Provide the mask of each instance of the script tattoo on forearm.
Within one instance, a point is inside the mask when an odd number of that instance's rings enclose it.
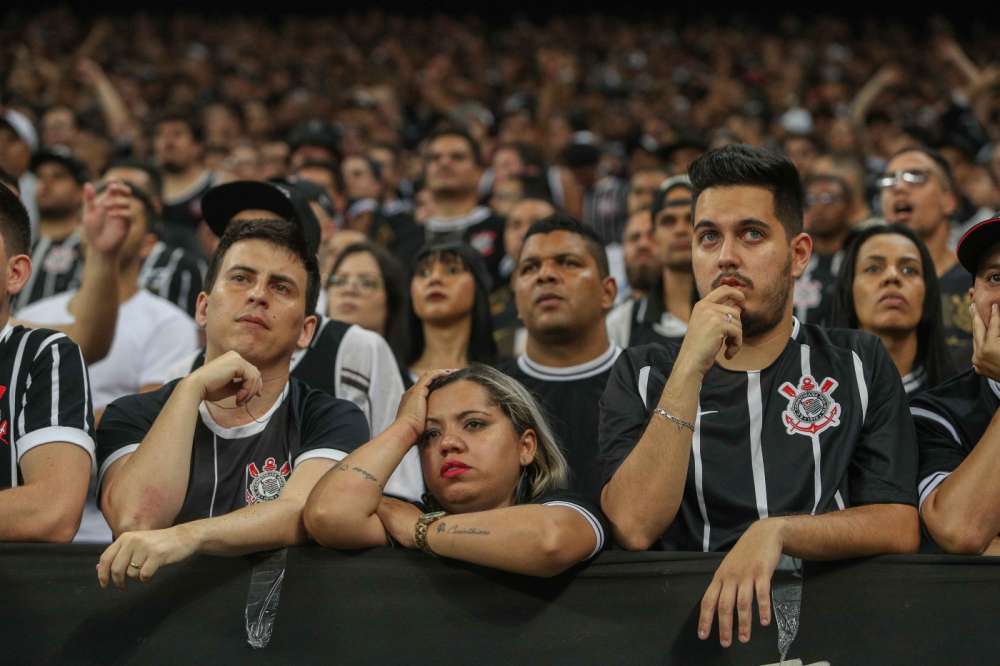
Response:
[[[365,470],[357,466],[352,467],[340,461],[335,467],[336,470],[343,472],[353,471],[357,473],[367,480],[380,485],[376,477]]]
[[[439,534],[448,533],[446,534],[465,535],[490,535],[490,530],[473,527],[463,527],[453,524],[449,527],[445,522],[437,522],[436,532]]]

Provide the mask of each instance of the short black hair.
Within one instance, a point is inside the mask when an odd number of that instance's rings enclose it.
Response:
[[[196,143],[201,144],[204,142],[204,134],[203,127],[198,114],[182,109],[167,109],[156,116],[152,126],[154,131],[161,125],[170,122],[179,122],[185,124],[189,130]]]
[[[564,231],[575,234],[583,238],[590,253],[597,264],[600,278],[604,279],[610,275],[609,264],[606,251],[602,242],[594,231],[566,213],[557,212],[533,223],[528,229],[524,236],[522,243],[522,252],[529,238],[534,235],[553,233],[557,231]]]
[[[156,165],[148,161],[131,158],[118,158],[113,160],[104,168],[103,173],[115,168],[128,168],[142,171],[148,176],[153,190],[150,194],[156,197],[157,201],[162,201],[163,180],[161,171]]]
[[[306,160],[295,168],[294,172],[296,175],[303,169],[308,168],[323,169],[330,173],[338,194],[344,192],[345,188],[344,179],[337,162],[330,160]]]
[[[508,142],[499,144],[493,154],[502,150],[511,150],[518,154],[518,156],[524,166],[528,168],[527,170],[539,175],[543,174],[547,166],[543,153],[537,146],[523,142]]]
[[[788,158],[772,150],[756,148],[743,144],[734,144],[706,152],[691,164],[689,175],[693,186],[692,199],[692,217],[696,220],[695,211],[700,194],[711,187],[742,186],[757,186],[768,190],[773,193],[775,214],[784,228],[789,241],[803,231],[803,217],[804,195],[798,171]]]
[[[17,195],[5,185],[0,184],[0,231],[5,245],[8,258],[14,256],[29,253],[31,238],[31,229],[27,210]]]
[[[817,183],[829,183],[838,186],[846,200],[849,201],[853,195],[853,190],[847,181],[843,178],[837,175],[830,173],[817,173],[806,176],[802,182],[804,192],[811,185]]]
[[[887,161],[886,165],[900,155],[907,153],[914,152],[920,153],[931,159],[941,170],[945,179],[945,184],[949,191],[956,192],[956,184],[950,165],[940,152],[924,145],[912,145],[896,151]]]
[[[476,165],[482,165],[482,156],[480,146],[474,137],[465,129],[458,127],[451,126],[437,129],[430,133],[427,138],[425,144],[428,148],[435,141],[440,138],[452,136],[458,137],[464,140],[470,148]]]
[[[306,241],[300,225],[290,221],[278,219],[237,219],[230,223],[221,237],[216,250],[211,259],[204,282],[204,292],[210,293],[221,269],[225,255],[235,243],[245,240],[263,240],[288,250],[302,261],[307,277],[305,311],[306,316],[315,313],[320,286],[320,275],[317,257]]]

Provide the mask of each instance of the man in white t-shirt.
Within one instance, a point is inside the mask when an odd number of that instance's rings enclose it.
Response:
[[[116,333],[109,353],[105,358],[89,367],[90,387],[95,415],[98,420],[105,406],[118,397],[153,390],[172,378],[169,370],[182,359],[192,354],[199,347],[197,325],[185,312],[169,301],[138,287],[138,274],[143,261],[150,248],[143,203],[133,196],[128,211],[128,235],[120,252],[119,306]],[[36,302],[20,310],[19,315],[24,320],[46,325],[71,323],[77,316],[77,291],[68,291]],[[98,510],[91,493],[76,540],[86,542],[110,542],[111,534]]]

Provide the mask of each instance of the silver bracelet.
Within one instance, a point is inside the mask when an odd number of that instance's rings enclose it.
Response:
[[[690,422],[684,420],[676,416],[671,414],[661,407],[656,407],[653,411],[657,414],[666,419],[673,422],[679,426],[689,429],[693,434],[694,430],[694,425]]]

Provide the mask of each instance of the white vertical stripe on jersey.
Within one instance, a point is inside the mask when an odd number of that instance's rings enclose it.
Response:
[[[821,461],[821,453],[819,437],[816,433],[810,436],[814,463],[814,504],[811,513],[815,514],[821,498],[822,492]],[[810,349],[809,345],[802,344],[800,347],[800,353],[801,371],[803,376],[808,375],[812,377],[810,361]]]
[[[18,419],[18,428],[20,432],[19,437],[26,435],[25,417],[27,397],[32,383],[32,377],[30,373],[27,376],[24,390],[22,394],[21,407]]]
[[[837,490],[834,496],[835,501],[839,510],[845,510],[846,506],[839,489]]]
[[[213,431],[213,454],[214,476],[212,497],[211,500],[208,517],[210,518],[214,516],[214,505],[218,484],[218,466],[217,443],[217,436]]]
[[[60,358],[58,346],[53,344],[51,347],[52,358],[51,381],[51,426],[59,426],[59,394],[60,389],[59,380],[59,366]]]
[[[700,431],[701,409],[699,400],[695,421],[695,427],[692,439],[692,451],[694,458],[694,467],[696,492],[699,508],[703,522],[703,551],[709,552],[711,526],[708,518],[707,509],[704,496],[703,481],[703,470],[700,446]]]
[[[80,348],[77,348],[79,354],[84,387],[83,403],[82,426],[83,430],[88,433],[90,432],[90,426],[87,418],[87,414],[91,404],[91,399],[89,387],[89,373]]]
[[[748,380],[747,395],[750,424],[751,461],[752,465],[754,489],[758,513],[761,519],[768,517],[767,491],[761,439],[763,416],[762,398],[760,384],[760,372],[747,372]]]
[[[33,331],[27,331],[21,338],[12,367],[11,382],[9,389],[9,426],[10,430],[8,435],[11,445],[9,446],[11,457],[11,488],[18,487],[18,462],[15,430],[15,422],[17,386],[18,377],[26,344]]]
[[[651,366],[645,366],[640,371],[638,377],[638,393],[643,402],[645,408],[648,408],[647,394],[648,382]]]
[[[857,353],[852,351],[852,353],[862,411],[862,424],[865,422],[869,398],[867,386],[864,376],[864,370],[862,362]]]

